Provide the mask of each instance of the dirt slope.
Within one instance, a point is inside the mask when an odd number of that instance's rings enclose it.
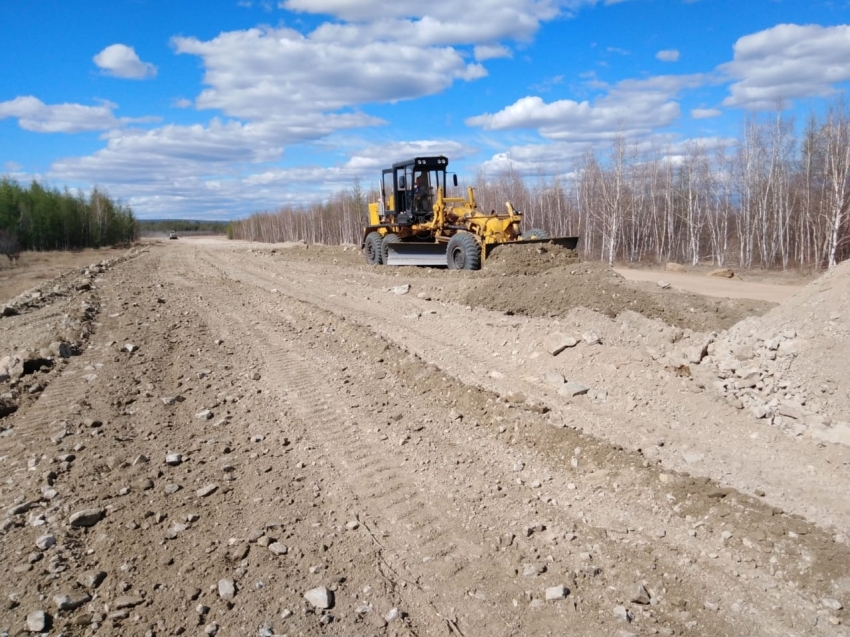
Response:
[[[17,315],[0,318],[0,353],[51,361],[0,382],[0,393],[18,409],[0,420],[0,454],[8,477],[0,486],[0,566],[12,576],[0,583],[0,633],[38,628],[44,611],[51,635],[259,635],[843,635],[850,594],[850,504],[844,495],[850,464],[849,448],[786,435],[779,427],[731,404],[696,372],[711,370],[711,354],[686,377],[667,360],[683,347],[736,319],[767,307],[639,292],[604,270],[555,256],[548,268],[517,254],[479,274],[365,267],[356,251],[290,247],[246,247],[183,241],[149,247],[51,284],[52,296],[16,304]],[[552,300],[551,290],[569,282],[574,300]],[[574,298],[591,299],[603,288],[607,301],[587,310]],[[571,336],[578,342],[553,356],[552,341]],[[583,384],[588,392],[571,395],[565,379]],[[329,609],[318,606],[328,590],[333,593]]]

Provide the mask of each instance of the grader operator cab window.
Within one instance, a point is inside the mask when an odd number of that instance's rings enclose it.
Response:
[[[410,225],[430,221],[433,217],[433,207],[437,199],[437,189],[442,188],[446,193],[446,172],[447,160],[442,157],[425,157],[395,164],[391,169],[382,170],[381,189],[382,200],[381,216],[394,219],[399,224]]]

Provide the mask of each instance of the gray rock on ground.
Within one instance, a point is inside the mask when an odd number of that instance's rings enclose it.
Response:
[[[268,548],[273,554],[278,555],[285,555],[288,551],[288,547],[283,544],[279,542],[274,542],[269,544]]]
[[[224,578],[219,580],[218,585],[218,592],[221,599],[227,601],[234,599],[236,592],[236,587],[234,581],[231,579]]]
[[[86,510],[78,511],[70,516],[69,521],[70,525],[74,527],[92,527],[104,518],[104,511],[100,509],[88,509]]]
[[[333,608],[334,602],[334,592],[323,586],[311,589],[304,593],[304,597],[314,608],[325,609]]]
[[[88,570],[79,574],[77,581],[80,585],[90,589],[97,588],[102,583],[106,576],[105,572],[97,570]]]
[[[166,456],[165,463],[170,466],[177,466],[181,464],[183,460],[181,454],[177,453],[168,453]]]
[[[144,603],[144,599],[140,597],[136,596],[122,596],[115,599],[113,603],[113,607],[117,610],[136,607]]]
[[[549,587],[545,589],[545,597],[546,601],[554,601],[566,598],[570,591],[563,585],[556,585],[558,586]]]
[[[218,485],[214,483],[210,483],[200,488],[196,491],[196,496],[204,498],[210,496],[218,490]]]
[[[569,397],[573,397],[585,394],[587,394],[590,388],[583,384],[576,381],[568,381],[562,386],[558,390],[559,395]]]
[[[644,585],[640,584],[636,584],[632,590],[630,596],[630,602],[645,605],[650,604],[650,596]]]
[[[556,356],[568,348],[575,347],[578,342],[575,338],[566,335],[559,332],[551,333],[544,339],[543,346],[546,351],[553,356]]]
[[[42,633],[46,631],[50,621],[50,617],[44,610],[39,610],[31,612],[27,616],[26,621],[27,631],[35,633]]]
[[[57,607],[61,611],[68,611],[77,609],[87,603],[91,600],[91,595],[84,593],[81,595],[71,596],[67,594],[59,594],[54,596],[53,600]]]

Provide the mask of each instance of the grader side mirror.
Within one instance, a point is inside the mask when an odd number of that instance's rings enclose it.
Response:
[[[453,184],[456,188],[458,185],[458,181],[457,174],[453,174]]]

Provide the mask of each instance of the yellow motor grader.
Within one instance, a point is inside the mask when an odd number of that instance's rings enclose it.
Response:
[[[505,213],[486,213],[478,209],[472,187],[468,188],[467,198],[446,196],[448,159],[444,156],[428,156],[397,163],[382,172],[379,202],[369,203],[369,223],[363,229],[361,247],[369,264],[445,266],[459,270],[478,270],[495,247],[506,244],[552,243],[571,249],[577,247],[578,237],[550,237],[545,231],[538,229],[521,230],[522,214],[508,201]],[[457,188],[457,175],[452,173],[453,186]]]

